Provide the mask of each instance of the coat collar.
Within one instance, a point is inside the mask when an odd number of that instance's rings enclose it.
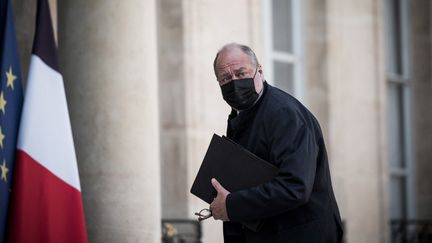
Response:
[[[263,101],[264,100],[266,99],[268,91],[271,87],[267,82],[264,82],[263,87],[263,92],[258,101],[250,108],[239,113],[236,110],[232,109],[231,113],[228,118],[228,124],[227,135],[228,137],[232,137],[232,132],[235,131],[237,132],[242,130],[246,128],[246,126],[245,125],[253,120],[257,112]]]

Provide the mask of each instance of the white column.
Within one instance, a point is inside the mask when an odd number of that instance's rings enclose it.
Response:
[[[155,0],[104,1],[66,0],[58,2],[59,16],[58,24],[60,67],[64,76],[80,172],[89,242],[160,242],[160,223],[161,225],[159,133],[156,13]]]
[[[329,109],[329,149],[331,161],[333,182],[346,229],[346,240],[351,243],[372,242],[385,242],[388,234],[387,191],[386,184],[387,172],[385,119],[386,115],[385,102],[385,85],[383,35],[383,16],[382,1],[367,0],[363,1],[329,0],[327,4],[328,55]]]

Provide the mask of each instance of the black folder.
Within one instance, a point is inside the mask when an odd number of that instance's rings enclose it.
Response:
[[[270,180],[277,174],[278,168],[258,157],[244,148],[240,145],[225,137],[221,137],[214,134],[199,170],[191,188],[190,192],[206,202],[210,204],[216,196],[216,192],[211,183],[212,178],[217,179],[223,187],[232,192],[252,187],[257,186]],[[259,222],[244,222],[243,224],[252,230],[257,231],[259,227]]]

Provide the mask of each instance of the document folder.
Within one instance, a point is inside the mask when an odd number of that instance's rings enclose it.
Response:
[[[216,192],[211,183],[212,178],[217,179],[223,187],[232,192],[257,186],[270,180],[277,174],[278,168],[258,157],[244,148],[240,145],[225,137],[221,137],[214,134],[199,170],[191,188],[190,192],[201,199],[210,204],[216,196]],[[243,224],[256,232],[258,224],[248,223]]]

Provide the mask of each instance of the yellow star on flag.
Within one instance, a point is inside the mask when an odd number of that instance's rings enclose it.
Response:
[[[6,72],[7,80],[7,87],[11,87],[13,91],[14,87],[14,81],[17,77],[13,74],[12,69],[11,65],[8,72]]]
[[[5,135],[3,134],[1,126],[0,127],[0,146],[3,150],[3,141],[5,137]]]
[[[7,182],[7,174],[9,169],[8,169],[6,165],[6,161],[4,160],[3,159],[3,163],[0,167],[1,171],[1,180],[5,180],[3,181]]]
[[[1,91],[0,96],[0,109],[3,113],[4,115],[5,113],[5,107],[7,103],[8,102],[4,99],[4,95],[3,91]]]

